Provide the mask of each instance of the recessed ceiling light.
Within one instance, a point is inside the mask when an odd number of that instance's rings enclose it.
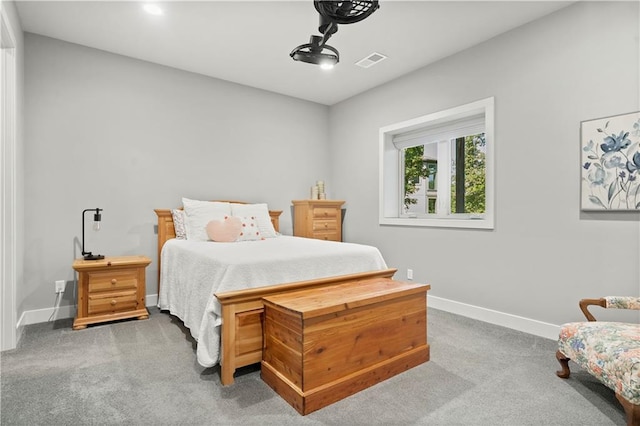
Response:
[[[387,58],[385,55],[375,52],[357,62],[356,65],[361,67],[364,68],[368,68],[378,63]]]
[[[148,13],[154,15],[162,15],[163,11],[158,5],[154,4],[146,4],[142,8]]]

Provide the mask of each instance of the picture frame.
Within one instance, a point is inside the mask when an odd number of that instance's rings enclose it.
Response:
[[[581,122],[581,211],[640,211],[640,111],[584,121]]]

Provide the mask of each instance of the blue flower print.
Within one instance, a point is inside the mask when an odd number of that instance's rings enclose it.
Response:
[[[573,350],[577,352],[578,352],[584,349],[585,347],[584,343],[582,340],[578,339],[573,340],[573,338],[570,342],[570,345]]]
[[[583,209],[606,210],[633,210],[640,211],[640,111],[591,121],[581,129],[583,144],[581,148],[582,203]]]
[[[626,167],[630,174],[640,169],[640,151],[634,154],[631,160],[627,162]]]
[[[607,175],[603,168],[594,168],[596,169],[591,169],[587,177],[589,181],[590,181],[592,186],[604,186]]]
[[[619,151],[626,148],[631,144],[631,140],[628,139],[629,133],[622,130],[618,136],[614,134],[608,136],[604,138],[604,143],[600,145],[600,147],[604,153],[615,151]]]
[[[625,168],[625,161],[621,154],[617,152],[613,151],[612,152],[604,154],[602,158],[602,164],[607,168]]]

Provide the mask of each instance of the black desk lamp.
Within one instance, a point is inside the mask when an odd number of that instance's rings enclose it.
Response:
[[[93,227],[94,231],[99,231],[100,229],[101,216],[100,212],[104,209],[97,208],[95,209],[84,209],[82,217],[82,254],[85,260],[97,260],[104,259],[104,255],[94,255],[90,252],[85,251],[84,238],[85,232],[84,234],[85,226],[85,213],[88,211],[95,211],[94,216],[94,223]]]

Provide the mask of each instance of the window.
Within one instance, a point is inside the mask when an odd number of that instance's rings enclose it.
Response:
[[[385,225],[432,226],[446,227],[485,228],[494,228],[493,165],[494,140],[493,135],[493,97],[483,100],[385,127],[380,129],[380,202],[379,223]]]

